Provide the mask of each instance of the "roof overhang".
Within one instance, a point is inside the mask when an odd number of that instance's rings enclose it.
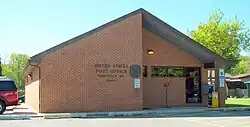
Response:
[[[25,68],[22,74],[23,77],[31,73],[33,68],[39,65],[40,64],[36,61],[32,61],[32,59],[31,59],[27,61]]]
[[[241,82],[243,80],[239,79],[226,79],[227,82]]]
[[[240,79],[244,82],[250,81],[250,74],[238,74],[240,75],[231,76],[230,79]]]

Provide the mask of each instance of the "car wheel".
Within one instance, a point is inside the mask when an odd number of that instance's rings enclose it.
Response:
[[[4,102],[0,101],[0,114],[4,114],[2,113],[6,110],[6,106]]]

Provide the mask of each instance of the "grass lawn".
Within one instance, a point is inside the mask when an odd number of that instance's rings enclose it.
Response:
[[[229,107],[248,107],[249,106],[250,108],[250,98],[228,98],[226,101],[226,106]]]

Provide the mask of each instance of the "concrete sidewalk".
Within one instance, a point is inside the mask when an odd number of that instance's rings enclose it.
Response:
[[[17,113],[9,114],[7,113],[3,115],[0,115],[0,120],[8,120],[6,119],[12,120],[19,119],[17,120],[24,119],[30,119],[40,117],[38,118],[49,119],[54,119],[73,118],[108,118],[125,117],[129,117],[131,116],[136,117],[140,117],[150,115],[150,116],[159,115],[164,115],[166,116],[176,114],[180,114],[199,113],[215,111],[229,112],[234,111],[250,111],[250,107],[239,107],[217,108],[197,107],[179,107],[177,108],[163,108],[151,109],[139,111],[134,111],[114,112],[89,112],[69,113],[37,113],[32,110],[28,108],[22,112],[21,111]],[[25,107],[25,105],[22,106]],[[15,108],[14,106],[13,109]]]
[[[35,111],[29,106],[24,104],[22,104],[15,106],[11,106],[7,107],[5,113],[4,111],[3,115],[0,115],[0,120],[26,120],[30,119],[30,116],[38,116],[38,113]]]
[[[138,116],[138,117],[146,115],[165,115],[172,114],[170,115],[177,114],[182,114],[195,113],[199,113],[215,111],[229,112],[234,111],[250,111],[250,107],[240,107],[216,108],[198,107],[180,107],[178,108],[162,108],[152,109],[140,111],[134,111],[116,112],[97,112],[79,113],[44,113],[39,115],[41,115],[45,118],[43,119],[51,119],[70,118],[94,118],[98,117],[107,118],[105,117],[113,118],[121,116]]]
[[[23,104],[22,104],[15,106],[11,106],[7,107],[5,113],[4,111],[4,115],[11,115],[14,114],[12,115],[23,114],[27,114],[32,115],[30,114],[36,115],[37,113],[37,112],[33,110],[30,106]]]

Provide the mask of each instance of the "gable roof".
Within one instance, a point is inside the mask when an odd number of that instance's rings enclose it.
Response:
[[[40,61],[41,56],[46,55],[57,50],[66,46],[72,44],[101,30],[126,19],[133,16],[138,14],[142,14],[142,22],[143,28],[144,28],[164,39],[188,53],[192,55],[198,59],[203,63],[210,62],[214,62],[214,60],[218,58],[224,62],[226,62],[226,60],[221,57],[207,48],[190,38],[174,28],[161,20],[148,12],[141,8],[139,9],[134,11],[121,17],[114,20],[103,25],[83,34],[69,40],[53,47],[40,53],[36,55],[31,57],[29,62],[34,62],[39,63]]]

